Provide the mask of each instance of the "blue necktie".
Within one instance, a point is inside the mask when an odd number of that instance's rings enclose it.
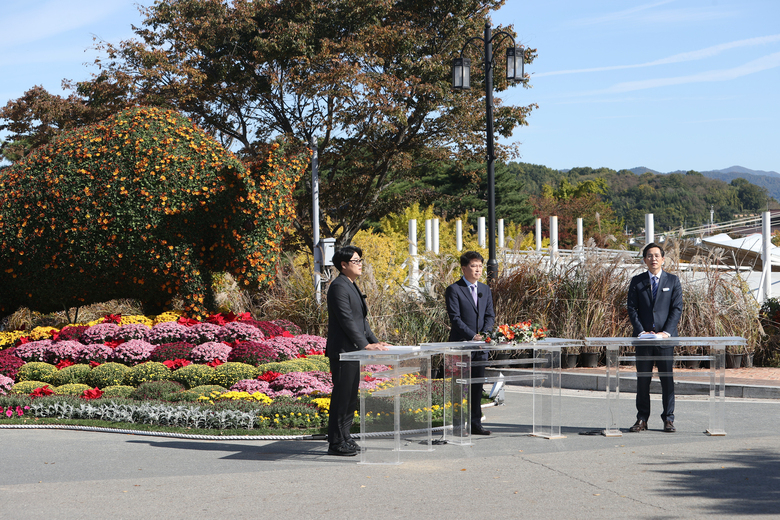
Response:
[[[652,289],[653,301],[655,301],[657,296],[658,285],[657,280],[658,282],[658,278],[655,276],[651,276]]]
[[[475,306],[478,306],[478,301],[476,289],[477,289],[476,285],[471,285],[470,287],[472,296]]]

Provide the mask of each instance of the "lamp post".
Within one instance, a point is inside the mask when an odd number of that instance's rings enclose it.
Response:
[[[481,41],[484,46],[484,59],[485,81],[487,153],[486,157],[488,181],[488,212],[489,258],[486,271],[488,282],[496,279],[498,272],[498,262],[496,258],[496,249],[495,228],[496,224],[495,207],[494,135],[493,114],[493,40],[497,38],[508,38],[513,42],[506,52],[506,58],[507,70],[506,77],[508,81],[524,81],[524,47],[515,45],[515,41],[511,34],[503,31],[491,34],[490,22],[486,20],[483,38],[474,37],[467,40],[460,52],[460,57],[453,59],[453,88],[457,90],[465,90],[470,89],[470,59],[462,57],[466,47],[471,43]]]

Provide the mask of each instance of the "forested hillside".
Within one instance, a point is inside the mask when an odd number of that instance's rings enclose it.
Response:
[[[616,217],[623,219],[629,231],[639,232],[644,226],[644,214],[654,213],[655,229],[659,231],[705,224],[710,220],[710,208],[714,209],[714,218],[716,222],[734,219],[734,215],[758,212],[766,208],[769,201],[771,207],[777,207],[777,202],[768,195],[766,188],[757,186],[739,177],[729,182],[708,178],[695,170],[686,173],[660,174],[647,173],[637,175],[628,170],[617,171],[607,168],[592,169],[588,167],[576,168],[566,171],[553,170],[545,166],[512,162],[507,165],[510,172],[514,173],[529,195],[540,195],[544,185],[558,187],[563,179],[572,185],[600,178],[605,179],[607,186],[606,192],[601,196],[604,201],[611,204]]]

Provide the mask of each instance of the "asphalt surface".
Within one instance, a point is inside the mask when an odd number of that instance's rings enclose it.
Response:
[[[251,519],[436,518],[625,518],[660,519],[723,518],[780,518],[780,400],[726,398],[726,437],[709,437],[702,432],[708,427],[709,401],[699,396],[677,396],[676,433],[662,433],[659,397],[654,395],[650,431],[610,438],[579,433],[603,429],[606,422],[604,392],[564,390],[562,400],[562,439],[531,438],[532,397],[527,388],[508,387],[504,406],[486,408],[484,425],[494,431],[490,437],[475,437],[472,446],[442,445],[431,451],[401,452],[401,465],[360,465],[357,458],[328,457],[324,441],[207,441],[60,430],[0,430],[0,519],[178,519],[209,518]],[[633,395],[621,391],[619,418],[625,431],[634,421]]]

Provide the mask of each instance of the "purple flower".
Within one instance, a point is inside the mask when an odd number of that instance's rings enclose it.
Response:
[[[14,384],[14,379],[11,378],[4,375],[0,374],[0,395],[6,395],[10,391]]]
[[[208,363],[217,359],[223,362],[227,362],[231,348],[231,347],[223,343],[217,342],[209,342],[194,347],[192,351],[191,358],[192,361],[198,363]]]
[[[222,328],[218,325],[210,323],[198,323],[186,329],[183,340],[194,345],[199,345],[205,343],[219,341],[219,334]]]
[[[271,346],[277,354],[280,361],[298,358],[303,353],[301,346],[294,341],[295,338],[288,338],[281,336],[270,338],[264,341],[264,343]]]
[[[220,331],[218,339],[223,342],[228,343],[232,343],[242,341],[261,341],[265,336],[261,330],[254,326],[245,323],[237,322],[230,322],[223,326]]]
[[[268,396],[270,391],[269,383],[265,381],[259,380],[246,379],[239,381],[230,388],[231,391],[246,392],[250,394],[260,392]]]
[[[291,338],[295,343],[301,345],[305,353],[309,354],[315,351],[320,352],[325,351],[326,343],[326,338],[314,335],[303,334]]]
[[[78,341],[66,340],[64,341],[60,341],[55,343],[50,346],[50,355],[53,363],[59,362],[61,360],[73,360],[78,349],[84,345]]]
[[[283,391],[289,391],[295,397],[321,394],[328,395],[332,393],[332,383],[330,379],[330,373],[324,372],[291,372],[279,376],[270,383],[271,388],[279,395]]]
[[[51,355],[50,348],[53,342],[49,339],[34,341],[23,344],[16,348],[14,354],[18,357],[27,362],[34,361],[47,362],[51,360]]]
[[[97,324],[90,327],[83,332],[78,340],[83,344],[89,344],[102,343],[113,340],[115,334],[119,331],[119,326],[113,323],[100,323],[102,324]]]
[[[145,341],[139,340],[131,340],[118,345],[114,350],[112,358],[118,362],[131,364],[133,365],[148,361],[155,346]]]
[[[150,333],[150,328],[146,325],[138,323],[121,325],[113,338],[115,340],[127,341],[132,340],[140,340],[147,341]]]
[[[76,363],[88,363],[92,361],[103,363],[107,361],[114,353],[114,349],[104,344],[100,343],[101,344],[95,344],[83,345],[73,348],[72,360]]]
[[[184,341],[184,336],[188,328],[176,322],[162,322],[153,326],[149,332],[148,341],[153,344],[158,345],[168,343],[180,342]]]

